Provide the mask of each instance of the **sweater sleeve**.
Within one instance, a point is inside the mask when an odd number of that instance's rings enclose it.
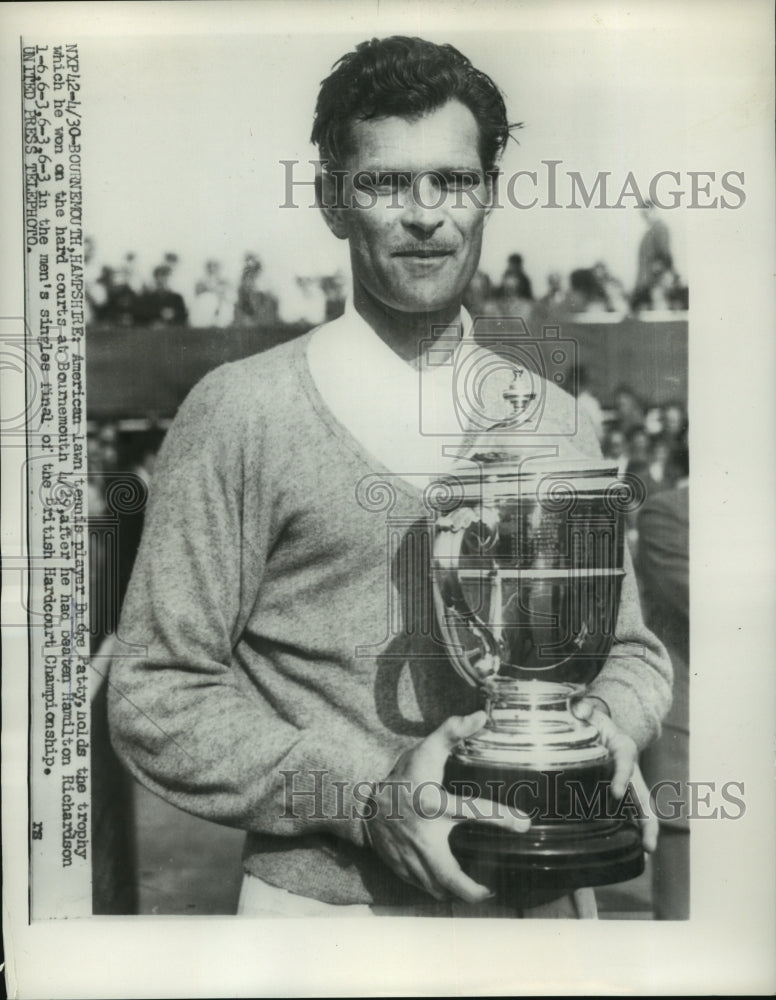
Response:
[[[589,687],[589,693],[603,699],[609,707],[612,717],[622,731],[629,734],[641,751],[659,735],[661,724],[671,706],[673,673],[671,662],[664,644],[644,625],[632,561],[626,544],[625,569],[614,643],[607,660],[598,676]]]
[[[396,754],[366,740],[333,739],[321,726],[298,727],[280,707],[272,704],[240,667],[238,642],[257,596],[276,525],[270,482],[261,486],[261,510],[250,510],[251,533],[243,531],[246,435],[262,433],[243,414],[247,408],[222,368],[206,377],[188,396],[168,433],[157,462],[141,545],[124,605],[116,647],[109,668],[109,714],[113,746],[136,778],[145,786],[181,809],[220,823],[248,830],[293,836],[321,828],[359,844],[363,843],[362,813],[369,784],[390,772]]]
[[[640,751],[657,738],[672,701],[673,668],[664,644],[644,624],[633,562],[626,540],[625,544],[624,575],[614,641],[608,658],[596,679],[589,686],[589,693],[606,701],[613,719],[620,729],[632,738]],[[583,409],[578,408],[578,429],[574,445],[583,454],[600,459],[601,450],[591,422]]]

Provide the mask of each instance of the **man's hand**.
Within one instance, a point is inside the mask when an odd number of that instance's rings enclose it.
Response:
[[[602,742],[609,750],[614,760],[615,770],[611,785],[612,796],[618,801],[624,796],[630,783],[632,790],[632,794],[639,802],[643,816],[640,821],[644,849],[648,852],[653,852],[657,846],[659,824],[651,806],[649,792],[637,762],[638,758],[638,750],[634,741],[620,730],[611,718],[597,707],[594,700],[583,698],[574,705],[574,714],[580,719],[591,722],[599,732]]]
[[[458,797],[444,790],[442,784],[445,761],[457,743],[481,729],[486,721],[486,712],[480,711],[466,717],[452,717],[420,743],[402,755],[387,778],[376,786],[373,796],[377,814],[366,822],[368,838],[375,851],[402,879],[424,889],[439,901],[453,898],[472,903],[484,901],[492,895],[490,890],[474,881],[463,872],[450,851],[448,839],[452,826],[465,820],[491,822],[518,834],[529,829],[530,820],[516,811],[490,800]]]

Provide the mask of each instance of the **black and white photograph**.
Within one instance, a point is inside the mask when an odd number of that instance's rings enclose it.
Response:
[[[769,994],[774,990],[773,582],[774,28],[766,3],[429,2],[249,1],[238,3],[7,4],[3,17],[4,217],[2,292],[4,946],[9,997],[59,996]]]

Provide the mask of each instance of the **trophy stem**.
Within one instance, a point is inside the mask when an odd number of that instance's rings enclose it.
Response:
[[[522,767],[543,770],[554,768],[573,768],[596,762],[604,763],[610,755],[600,742],[598,730],[589,722],[574,716],[573,705],[584,693],[584,686],[574,684],[503,677],[497,674],[483,684],[488,720],[485,728],[465,741],[453,754],[460,760],[471,763],[485,763],[506,768]]]

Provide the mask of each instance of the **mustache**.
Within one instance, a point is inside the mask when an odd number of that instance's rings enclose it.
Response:
[[[458,247],[448,244],[436,244],[416,243],[411,245],[402,245],[391,250],[391,256],[417,256],[424,257],[445,256],[456,252]]]

